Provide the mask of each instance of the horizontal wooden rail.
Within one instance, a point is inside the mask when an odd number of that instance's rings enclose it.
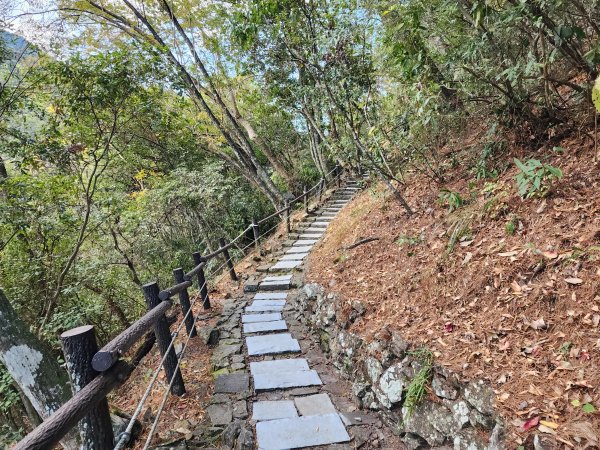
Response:
[[[184,275],[184,279],[185,281],[189,281],[191,280],[193,276],[197,275],[206,265],[206,260],[205,262],[204,260],[199,263],[191,270]]]
[[[192,285],[191,281],[187,280],[177,284],[164,290],[160,291],[159,296],[160,300],[164,301],[186,289]]]
[[[167,300],[162,302],[157,306],[152,309],[107,344],[95,354],[92,360],[92,367],[99,372],[103,372],[109,369],[116,364],[120,356],[128,350],[143,336],[150,330],[172,305],[171,301]]]
[[[12,450],[46,450],[54,448],[58,443],[81,419],[116,387],[123,383],[128,377],[132,370],[132,366],[123,361],[119,361],[111,370],[98,376],[78,392],[69,400],[16,445]]]

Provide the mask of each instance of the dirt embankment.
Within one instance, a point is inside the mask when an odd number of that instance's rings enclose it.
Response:
[[[405,194],[415,213],[410,218],[380,183],[370,187],[338,216],[310,258],[308,281],[320,283],[349,301],[359,300],[369,307],[366,315],[352,325],[352,330],[368,338],[389,329],[399,330],[407,340],[433,350],[437,362],[469,377],[487,379],[497,392],[497,405],[508,424],[511,444],[529,446],[533,431],[552,437],[566,448],[583,448],[600,444],[600,228],[600,166],[594,159],[594,151],[578,142],[564,143],[561,149],[533,156],[561,169],[564,175],[545,196],[523,200],[517,195],[516,168],[512,167],[495,180],[475,181],[466,166],[455,167],[444,185],[436,185],[412,173]],[[464,204],[450,212],[447,203],[438,199],[442,188],[459,193]],[[346,250],[349,245],[368,237],[380,238]],[[447,160],[461,161],[461,154],[446,152]]]

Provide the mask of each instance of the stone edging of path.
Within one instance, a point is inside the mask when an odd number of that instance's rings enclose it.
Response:
[[[402,435],[402,440],[408,449],[434,448],[451,445],[458,450],[500,450],[505,448],[503,443],[504,427],[502,419],[496,412],[493,405],[495,397],[494,391],[481,380],[466,381],[459,379],[458,375],[444,367],[433,365],[430,370],[431,392],[423,398],[410,414],[403,404],[406,399],[406,389],[424,365],[411,346],[400,334],[393,330],[384,329],[367,345],[360,336],[347,331],[350,325],[361,317],[367,310],[360,301],[353,301],[349,315],[343,300],[333,294],[326,294],[325,289],[317,284],[304,285],[302,294],[294,298],[295,318],[319,335],[322,349],[341,375],[352,382],[352,393],[359,401],[361,407],[379,412],[384,421]]]

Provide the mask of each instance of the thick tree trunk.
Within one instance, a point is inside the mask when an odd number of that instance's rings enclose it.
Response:
[[[0,361],[6,368],[36,411],[43,420],[47,418],[72,396],[67,373],[58,364],[55,358],[29,330],[27,325],[19,318],[2,291],[0,290],[0,352]],[[61,443],[65,449],[78,449],[77,432],[71,432]]]

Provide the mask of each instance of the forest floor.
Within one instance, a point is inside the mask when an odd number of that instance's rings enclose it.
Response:
[[[544,198],[521,199],[517,194],[514,166],[486,185],[484,181],[475,181],[468,168],[457,163],[467,155],[448,146],[442,150],[442,164],[447,165],[448,180],[441,186],[416,173],[409,174],[405,194],[415,213],[409,217],[382,184],[374,184],[347,206],[330,225],[327,235],[311,252],[307,282],[317,282],[346,300],[361,300],[369,309],[349,330],[369,339],[394,328],[416,346],[426,347],[435,353],[436,363],[448,367],[467,378],[484,378],[497,392],[497,407],[506,420],[510,435],[509,449],[522,445],[530,449],[533,431],[552,436],[567,449],[600,446],[600,206],[600,164],[594,160],[594,149],[582,140],[574,139],[561,143],[561,150],[543,150],[529,157],[541,159],[561,169],[564,175]],[[438,198],[441,187],[459,193],[465,204],[451,212]],[[368,236],[379,239],[348,250],[342,249]],[[524,154],[518,150],[504,156],[506,162]]]

